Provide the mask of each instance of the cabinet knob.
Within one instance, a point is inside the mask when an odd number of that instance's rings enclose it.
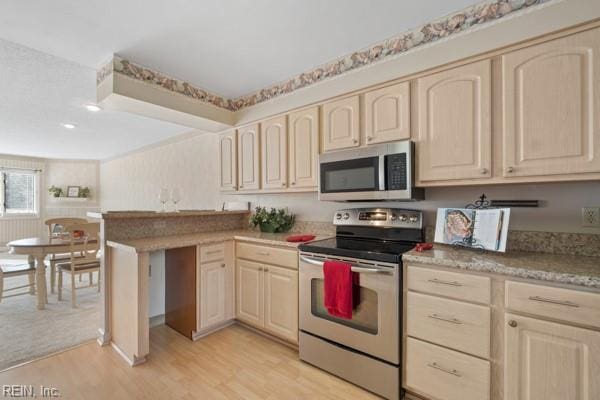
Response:
[[[226,266],[226,265],[224,262],[222,265],[221,263],[221,268],[225,268]]]
[[[291,185],[295,185],[297,183],[292,181],[291,184]]]
[[[353,143],[356,144],[358,144],[358,140],[357,139],[353,139]]]
[[[258,267],[258,271],[263,271],[263,268],[262,267]]]
[[[240,190],[242,187],[243,189],[243,185],[239,185]]]
[[[282,182],[282,187],[285,187],[286,185],[286,183],[284,182]]]
[[[514,172],[514,168],[511,166],[510,166],[506,168],[506,172],[509,173],[510,173]]]
[[[265,272],[269,271],[269,270],[266,266],[264,269]]]
[[[513,320],[510,320],[508,323],[509,326],[514,328],[517,327],[518,324],[517,321]]]
[[[486,168],[482,168],[481,170],[481,174],[482,174],[484,175],[488,173],[488,169]]]
[[[367,137],[367,141],[372,141],[373,138],[371,137]]]

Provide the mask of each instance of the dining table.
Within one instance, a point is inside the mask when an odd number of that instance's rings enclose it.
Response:
[[[35,265],[36,271],[35,275],[37,299],[37,308],[41,310],[45,309],[48,299],[47,292],[45,259],[48,255],[69,253],[73,250],[77,251],[85,249],[85,241],[73,241],[73,249],[71,246],[71,240],[67,237],[47,237],[38,237],[26,238],[12,241],[7,244],[10,254],[24,255],[28,256],[28,262]],[[90,240],[86,243],[94,243],[94,240]]]

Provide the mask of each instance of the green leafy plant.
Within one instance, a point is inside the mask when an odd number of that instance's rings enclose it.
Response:
[[[286,232],[291,229],[295,221],[295,214],[288,213],[288,209],[278,209],[272,208],[268,211],[266,207],[255,207],[255,213],[250,217],[250,222],[254,227],[259,226],[262,232],[272,232],[270,233]]]
[[[48,192],[56,198],[60,197],[63,191],[60,187],[57,187],[53,185],[48,189]]]
[[[90,195],[90,189],[87,187],[81,187],[79,191],[79,193],[78,197],[83,198],[88,198]]]

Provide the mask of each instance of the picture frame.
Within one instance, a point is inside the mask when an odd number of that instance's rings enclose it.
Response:
[[[68,186],[67,191],[67,197],[71,198],[75,198],[79,197],[80,188],[82,188],[79,186]]]

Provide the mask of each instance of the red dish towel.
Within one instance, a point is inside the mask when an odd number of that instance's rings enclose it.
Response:
[[[353,286],[358,284],[358,274],[351,271],[351,265],[343,262],[331,261],[326,261],[323,266],[324,280],[324,304],[330,315],[346,319],[352,319],[352,312],[354,303],[353,294]]]
[[[304,234],[300,235],[295,235],[289,236],[285,239],[289,242],[305,242],[313,240],[315,237],[315,235],[309,234]]]

